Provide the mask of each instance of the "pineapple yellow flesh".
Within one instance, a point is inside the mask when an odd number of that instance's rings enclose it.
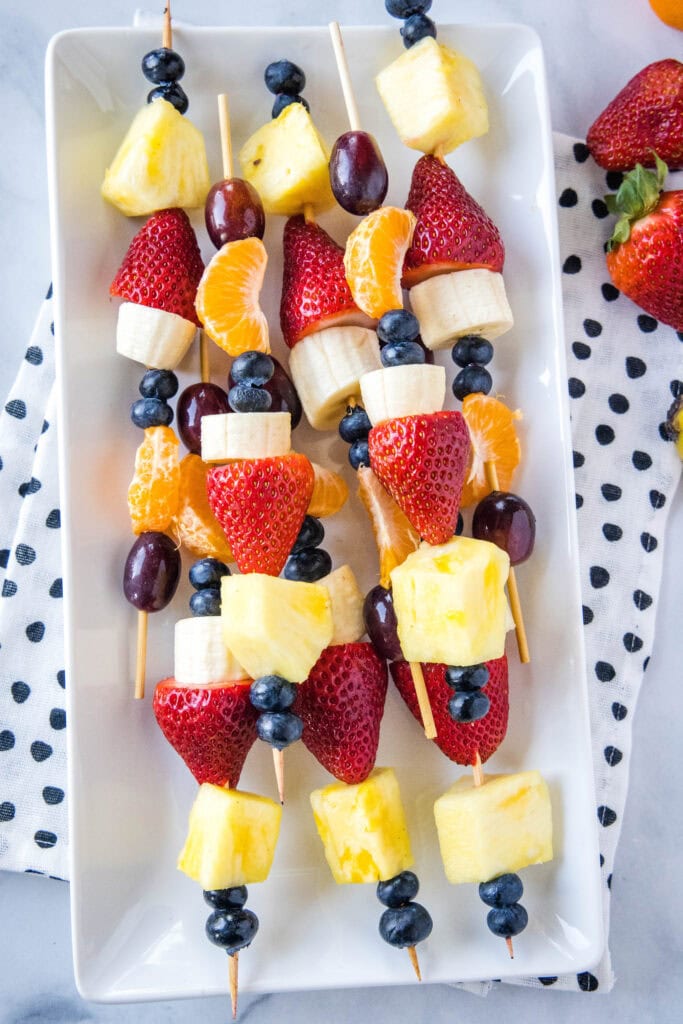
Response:
[[[187,118],[183,116],[166,100],[158,99],[142,108],[135,117],[110,166],[106,171],[101,190],[103,197],[128,216],[142,216],[170,207],[191,208],[203,206],[210,187],[209,172],[203,135]]]
[[[190,814],[188,835],[176,866],[206,890],[221,889],[264,881],[268,877],[272,864],[279,833],[282,809],[280,804],[262,796],[206,783],[201,785]]]
[[[266,212],[288,216],[299,214],[308,203],[318,212],[335,204],[329,181],[329,152],[305,107],[299,103],[291,103],[278,116],[259,129],[242,146],[239,157],[244,177],[258,190]]]
[[[506,872],[516,872],[529,865],[544,863],[553,858],[552,812],[548,787],[538,771],[525,771],[517,774],[485,776],[484,784],[476,787],[471,776],[462,777],[445,793],[435,801],[434,810],[441,855],[447,879],[452,884],[488,881]]]
[[[324,649],[330,644],[334,631],[329,591],[321,584],[293,581],[256,573],[223,577],[221,589],[223,633],[226,644],[250,677],[255,679],[268,674],[277,674],[292,682],[303,682]]]
[[[349,565],[343,565],[321,579],[320,584],[326,588],[330,595],[334,634],[331,640],[332,645],[354,643],[361,639],[366,632],[363,614],[363,597],[354,574]]]
[[[509,572],[509,556],[493,543],[460,536],[435,547],[424,542],[390,573],[400,642],[406,661],[439,662],[452,665],[471,665],[501,657],[504,652],[506,631],[509,627],[508,606],[504,588]]]
[[[376,84],[387,111],[401,140],[409,147],[427,153],[439,151],[446,154],[468,140],[485,134],[488,130],[488,109],[478,69],[468,58],[438,43],[432,37],[426,37],[409,49],[377,75]]]
[[[317,829],[324,846],[325,856],[337,884],[375,882],[390,878],[411,866],[414,862],[397,778],[392,768],[376,768],[364,782],[354,785],[336,783],[312,792],[310,797]]]

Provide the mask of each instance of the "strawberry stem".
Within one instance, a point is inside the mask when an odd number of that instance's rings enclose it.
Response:
[[[628,241],[633,223],[651,213],[657,206],[668,170],[666,163],[653,150],[656,166],[655,171],[648,170],[639,164],[625,176],[616,194],[605,195],[605,202],[610,213],[619,216],[608,244],[608,252],[617,245]]]

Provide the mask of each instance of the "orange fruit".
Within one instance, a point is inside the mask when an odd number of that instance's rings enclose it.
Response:
[[[216,253],[205,269],[198,286],[195,303],[197,314],[210,338],[233,357],[249,350],[269,352],[268,328],[265,316],[259,305],[259,296],[263,283],[267,261],[267,253],[261,240],[253,237],[227,243]]]
[[[178,509],[171,528],[179,544],[183,545],[194,558],[214,557],[226,563],[234,560],[229,544],[210,507],[207,494],[206,479],[210,467],[196,454],[188,454],[181,460],[179,468],[179,498]]]
[[[470,507],[490,492],[485,473],[485,462],[491,462],[495,464],[500,490],[509,490],[515,470],[521,460],[521,449],[514,423],[522,418],[520,411],[511,410],[496,398],[480,393],[474,393],[465,397],[462,404],[462,413],[469,429],[471,444],[467,472],[461,499],[461,507]]]
[[[389,310],[403,307],[401,280],[404,257],[411,243],[416,221],[415,215],[407,210],[386,206],[378,209],[363,219],[347,239],[344,261],[346,277],[354,300],[359,308],[369,316],[377,320]]]
[[[128,490],[128,505],[133,533],[139,534],[145,531],[166,531],[178,508],[179,494],[179,470],[178,457],[179,441],[173,429],[165,425],[146,428],[144,439],[136,453],[134,475]]]
[[[313,491],[307,512],[307,514],[320,518],[332,515],[339,511],[348,498],[348,486],[340,475],[317,464],[312,462],[315,476]]]
[[[666,24],[676,29],[683,30],[683,3],[679,0],[649,0],[651,8],[658,17]]]
[[[370,468],[361,465],[357,472],[359,487],[358,494],[370,518],[374,535],[380,558],[380,582],[383,587],[390,587],[390,572],[403,562],[407,556],[419,547],[420,537],[407,518]]]

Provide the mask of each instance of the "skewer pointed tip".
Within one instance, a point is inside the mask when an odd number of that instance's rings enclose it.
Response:
[[[475,786],[480,787],[484,782],[484,774],[479,751],[477,750],[475,755],[475,759],[472,766],[474,781]]]
[[[229,979],[232,1014],[232,1019],[236,1021],[238,1004],[238,962],[239,952],[233,954],[229,954]]]
[[[415,946],[408,946],[407,949],[411,963],[415,972],[417,978],[421,983],[422,979],[417,953]]]
[[[284,805],[284,751],[273,748],[273,759],[279,797],[281,805]]]
[[[511,937],[507,937],[505,941],[511,959],[514,959],[514,953],[512,939]]]

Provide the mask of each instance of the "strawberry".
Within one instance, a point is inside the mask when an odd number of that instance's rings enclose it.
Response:
[[[218,683],[199,686],[185,686],[177,683],[172,676],[157,683],[153,700],[153,709],[158,724],[167,740],[182,758],[199,784],[208,783],[236,788],[247,755],[257,736],[256,729],[257,710],[252,706],[249,698],[251,681],[232,683]]]
[[[377,655],[371,643],[363,642],[330,646],[324,650],[304,683],[300,685],[293,709],[304,721],[303,742],[324,768],[341,781],[351,784],[362,782],[374,768],[388,683],[386,662]]]
[[[285,342],[291,348],[307,334],[332,325],[354,322],[364,325],[370,322],[356,306],[346,279],[344,267],[344,251],[318,223],[308,222],[301,216],[294,216],[286,222],[283,239],[284,272],[280,311],[281,328]]]
[[[489,680],[483,691],[490,699],[490,709],[484,718],[470,723],[457,723],[449,715],[448,702],[454,693],[445,680],[445,664],[422,664],[426,687],[433,713],[437,732],[434,742],[449,759],[459,764],[472,765],[478,752],[482,762],[487,761],[500,745],[505,737],[508,723],[508,659],[504,656],[486,663],[490,673]],[[390,667],[393,680],[411,712],[418,722],[422,722],[409,662],[395,661]]]
[[[468,427],[462,415],[454,411],[443,411],[432,414],[408,416],[385,421],[372,428],[369,435],[369,451],[371,467],[383,485],[421,536],[431,544],[443,543],[451,538],[455,530],[470,445]]]
[[[194,231],[185,212],[180,209],[166,209],[152,215],[135,236],[110,287],[110,293],[129,302],[152,307],[176,314],[200,326],[195,310],[195,296],[204,267]]]
[[[596,163],[608,170],[632,170],[638,162],[648,167],[655,167],[653,150],[673,169],[683,166],[683,63],[673,59],[664,59],[648,65],[630,80],[592,124],[587,135],[587,145]]]
[[[279,576],[301,527],[314,487],[314,471],[308,458],[300,453],[279,457],[237,460],[226,465],[214,467],[207,473],[207,490],[210,505],[227,538],[240,571],[244,573],[256,572]]]
[[[606,257],[609,273],[616,287],[647,313],[679,332],[683,331],[683,190],[662,192],[668,166],[656,156],[656,172],[647,170],[640,164],[625,177],[617,193],[605,198],[611,212],[619,215]]]
[[[414,213],[417,219],[412,241],[405,258],[403,270],[403,286],[408,288],[436,274],[464,269],[485,268],[495,272],[502,272],[505,250],[498,229],[482,208],[469,194],[449,166],[434,156],[426,155],[419,160],[414,168],[406,208]]]

